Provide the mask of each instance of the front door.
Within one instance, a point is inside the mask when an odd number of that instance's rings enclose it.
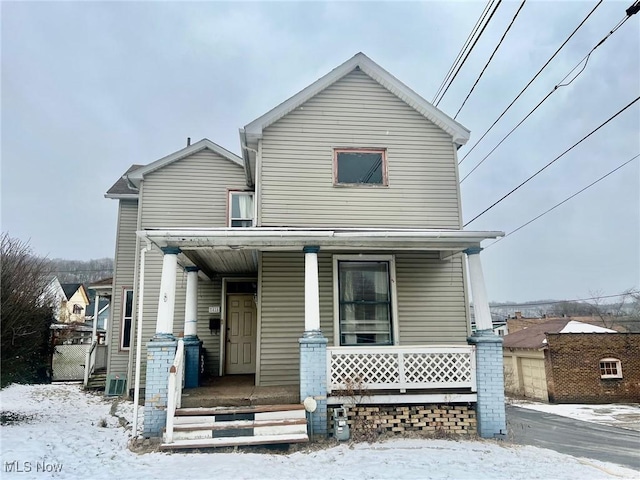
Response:
[[[225,374],[254,374],[256,369],[256,330],[257,324],[256,305],[252,294],[235,294],[227,296],[227,318],[225,364],[226,362]]]

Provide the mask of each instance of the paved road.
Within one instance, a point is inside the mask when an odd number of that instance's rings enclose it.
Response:
[[[507,429],[509,433],[509,439],[515,443],[535,446],[551,449],[561,453],[615,463],[640,470],[640,432],[571,419],[566,417],[511,406],[507,406]]]

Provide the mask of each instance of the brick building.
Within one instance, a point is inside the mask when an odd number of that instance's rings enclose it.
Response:
[[[595,403],[640,402],[640,333],[619,333],[615,331],[565,318],[533,324],[504,337],[503,349],[505,376],[505,389],[507,393],[558,403]]]
[[[597,403],[640,402],[640,333],[619,333],[614,335],[593,333],[551,334],[546,335],[547,343],[547,360],[545,364],[549,401],[559,403]]]

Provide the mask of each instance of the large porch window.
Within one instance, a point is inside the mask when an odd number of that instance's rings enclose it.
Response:
[[[337,291],[339,344],[343,346],[366,345],[390,345],[394,344],[392,321],[392,314],[393,308],[391,287],[392,261],[389,257],[371,258],[366,260],[360,259],[337,259]]]

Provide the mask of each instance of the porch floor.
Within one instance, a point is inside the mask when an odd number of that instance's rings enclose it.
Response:
[[[182,397],[182,408],[207,407],[225,407],[259,405],[277,405],[300,404],[299,385],[275,386],[255,386],[255,375],[250,375],[231,375],[209,379],[204,381],[202,386],[196,388],[184,389]]]

